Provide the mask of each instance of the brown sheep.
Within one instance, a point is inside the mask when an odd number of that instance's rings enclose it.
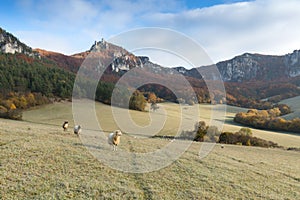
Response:
[[[119,146],[120,141],[120,137],[122,134],[123,133],[119,130],[118,130],[114,131],[115,132],[109,134],[108,139],[108,143],[111,145],[113,145],[113,151],[116,151],[117,149],[118,144]]]

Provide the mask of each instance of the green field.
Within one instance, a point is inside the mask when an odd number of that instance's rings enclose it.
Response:
[[[294,118],[300,118],[300,96],[296,96],[298,97],[294,97],[292,98],[286,99],[280,102],[280,103],[285,104],[286,104],[291,108],[293,112],[283,117],[286,119],[290,120]]]
[[[227,145],[223,149],[218,143],[209,155],[200,160],[198,154],[203,143],[193,142],[187,151],[177,160],[165,168],[152,172],[139,174],[127,173],[113,169],[94,158],[81,142],[79,138],[72,133],[72,127],[65,133],[60,126],[64,120],[68,120],[73,127],[71,103],[56,103],[24,112],[24,121],[15,121],[0,119],[0,199],[139,199],[298,199],[300,195],[300,153],[295,151],[289,151],[282,149],[273,149]],[[169,140],[156,138],[141,139],[129,133],[122,135],[120,146],[118,152],[108,152],[115,154],[116,158],[122,151],[135,152],[149,152],[160,148],[170,142]],[[166,135],[174,135],[179,126],[180,117],[178,105],[167,103],[162,105],[160,109],[165,110],[167,117],[162,130],[157,134]],[[254,135],[272,139],[285,147],[300,146],[300,137],[296,135],[253,130]],[[96,103],[97,115],[103,129],[107,133],[118,128],[113,119],[109,106]],[[224,130],[238,130],[240,127],[232,122],[232,117],[240,108],[227,106]],[[147,126],[151,121],[150,114],[145,112],[130,111],[131,117],[135,123],[141,126]],[[211,113],[211,105],[200,105],[200,119],[209,121]],[[160,117],[161,112],[152,113],[152,117]],[[196,109],[198,105],[187,107],[182,109]],[[186,115],[182,117],[188,118],[190,116]]]

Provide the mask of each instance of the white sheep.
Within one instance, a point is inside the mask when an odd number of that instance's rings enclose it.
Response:
[[[109,134],[108,139],[108,143],[113,146],[113,151],[116,151],[117,149],[117,145],[119,145],[120,141],[120,137],[122,134],[123,133],[119,130],[118,130],[114,131],[115,132]]]
[[[68,128],[68,121],[65,121],[62,126],[62,127],[64,130],[65,132]]]
[[[79,134],[81,133],[81,129],[82,130],[80,125],[76,125],[74,128],[74,134],[80,135]]]

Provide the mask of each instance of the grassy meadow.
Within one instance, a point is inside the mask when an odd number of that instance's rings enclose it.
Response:
[[[26,111],[23,116],[24,121],[15,121],[0,119],[0,199],[298,199],[300,195],[300,153],[295,151],[289,151],[282,149],[273,149],[228,145],[223,148],[217,143],[209,155],[201,160],[198,156],[199,150],[203,144],[194,141],[186,152],[177,160],[165,168],[152,172],[139,174],[117,171],[102,163],[92,156],[82,143],[78,136],[72,133],[73,122],[71,103],[57,103]],[[130,111],[131,118],[138,126],[146,126],[156,118],[160,118],[164,111],[167,116],[162,129],[158,134],[165,135],[174,135],[179,126],[180,118],[178,114],[180,110],[177,104],[163,103],[159,112],[154,113]],[[131,152],[148,152],[162,147],[171,141],[165,139],[153,138],[141,139],[127,133],[122,136],[119,150],[113,153],[118,158],[118,152],[126,151]],[[300,136],[288,134],[257,130],[253,130],[254,136],[267,138],[286,147],[300,147]],[[96,102],[96,113],[103,129],[107,133],[118,128],[118,125],[114,122],[110,107]],[[224,130],[237,130],[241,127],[231,121],[235,113],[244,109],[228,106],[225,121]],[[211,105],[195,105],[183,107],[187,112],[199,106],[199,118],[208,122],[211,115]],[[64,120],[69,120],[71,128],[65,132],[60,128]],[[189,119],[190,115],[186,114],[182,117]]]
[[[294,97],[292,98],[286,99],[280,102],[280,103],[285,104],[286,104],[291,108],[293,112],[283,117],[286,119],[290,120],[294,118],[300,118],[300,96],[296,96],[298,97]]]

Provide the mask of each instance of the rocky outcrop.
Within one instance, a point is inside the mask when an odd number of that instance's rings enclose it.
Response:
[[[256,54],[252,54],[246,53],[242,55],[235,57],[230,60],[220,62],[216,64],[219,70],[223,80],[229,82],[240,82],[261,80],[264,81],[285,79],[295,77],[300,75],[300,51],[296,49],[293,53],[281,56],[277,56]]]
[[[237,56],[232,59],[220,62],[216,64],[217,67],[223,80],[227,82],[240,82],[255,81],[259,80],[262,81],[279,80],[291,78],[298,76],[300,76],[300,50],[296,50],[292,53],[281,56],[277,56],[245,53],[244,55]],[[186,76],[197,78],[198,77],[197,70],[193,69],[187,69],[181,66],[173,69]],[[206,74],[209,74],[209,66],[203,66],[197,69],[201,72],[202,69],[206,71]]]
[[[89,52],[94,52],[98,53],[99,58],[105,60],[104,64],[105,63],[110,63],[109,66],[110,71],[117,72],[123,71],[127,71],[135,67],[143,67],[143,62],[147,62],[147,58],[145,57],[138,57],[124,49],[124,48],[118,46],[110,43],[103,39],[100,41],[95,41],[95,42],[90,49]]]
[[[295,50],[293,53],[289,54],[286,55],[284,59],[285,65],[286,67],[287,65],[287,73],[289,77],[295,77],[300,75],[300,50]]]
[[[23,43],[19,41],[16,37],[11,34],[0,28],[0,52],[5,53],[12,53],[10,54],[21,53],[32,57],[36,56],[36,57],[40,56],[36,52],[32,51],[32,49]]]
[[[224,81],[235,81],[240,82],[244,80],[250,80],[256,78],[258,74],[261,67],[260,67],[258,62],[249,54],[245,54],[243,55],[235,58],[229,61],[226,61],[218,63],[217,66],[221,74]]]

